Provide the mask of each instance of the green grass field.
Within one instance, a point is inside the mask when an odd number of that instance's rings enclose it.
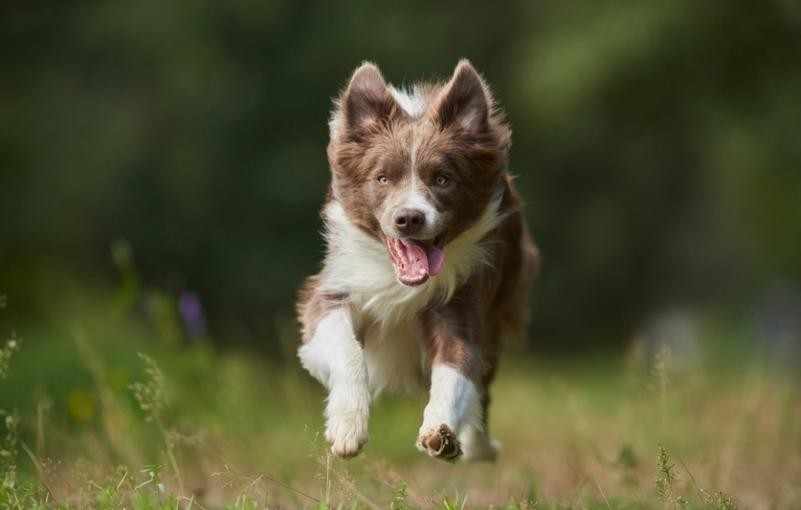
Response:
[[[620,359],[601,358],[554,362],[513,355],[505,359],[495,386],[490,428],[504,445],[499,463],[492,465],[453,465],[427,458],[413,447],[425,396],[383,396],[372,409],[371,438],[361,456],[348,462],[331,457],[320,435],[324,394],[319,385],[299,369],[293,355],[295,335],[291,320],[281,324],[276,335],[284,354],[273,361],[242,351],[215,352],[206,342],[175,341],[176,325],[168,314],[117,313],[103,301],[81,298],[59,306],[53,316],[21,323],[1,358],[0,405],[7,412],[1,457],[4,481],[0,493],[0,508],[395,508],[690,508],[801,509],[801,402],[798,379],[725,346],[707,349],[704,362],[679,370],[664,349],[654,363],[635,352]]]

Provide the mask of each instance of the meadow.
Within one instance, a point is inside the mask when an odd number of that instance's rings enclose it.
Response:
[[[703,330],[709,339],[699,360],[688,366],[673,359],[669,345],[650,350],[643,341],[624,356],[581,356],[579,361],[544,359],[522,354],[521,346],[511,346],[494,389],[491,428],[504,447],[498,464],[449,464],[427,458],[413,447],[425,396],[384,395],[372,409],[371,438],[361,456],[347,462],[331,456],[321,435],[323,390],[299,368],[294,355],[297,337],[291,317],[277,322],[276,339],[282,354],[269,358],[238,349],[215,350],[207,338],[186,338],[163,293],[148,293],[135,306],[121,305],[120,295],[72,295],[49,317],[21,324],[6,343],[1,357],[0,405],[5,411],[0,508],[125,508],[148,509],[366,508],[709,509],[791,509],[801,507],[801,399],[797,377],[757,357],[732,330],[710,321]]]
[[[0,509],[194,509],[362,508],[375,509],[801,509],[801,235],[801,171],[801,2],[788,0],[717,2],[560,2],[394,2],[191,1],[37,2],[0,2],[0,302]],[[326,155],[331,101],[360,62],[372,60],[395,86],[448,77],[464,56],[482,72],[514,130],[509,163],[530,228],[544,259],[535,285],[530,345],[508,345],[493,392],[490,428],[504,446],[498,464],[454,465],[427,458],[413,447],[426,399],[424,395],[385,395],[374,405],[370,419],[371,439],[360,456],[347,462],[331,457],[322,436],[324,391],[297,363],[298,330],[291,312],[299,285],[318,268],[323,254],[319,211],[331,178]],[[673,308],[682,311],[674,326],[652,330]]]

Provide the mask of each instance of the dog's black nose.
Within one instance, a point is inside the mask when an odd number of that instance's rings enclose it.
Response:
[[[401,234],[409,236],[416,234],[425,226],[425,214],[420,209],[407,208],[403,208],[396,211],[394,217],[394,222],[397,229]]]

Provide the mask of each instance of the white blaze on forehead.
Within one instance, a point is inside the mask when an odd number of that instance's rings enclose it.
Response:
[[[417,174],[416,162],[417,158],[417,153],[420,142],[417,136],[412,135],[410,150],[410,162],[409,166],[410,176],[408,187],[405,193],[400,200],[397,207],[398,209],[407,208],[416,209],[424,213],[425,219],[425,227],[422,234],[430,234],[435,235],[440,223],[440,216],[438,211],[432,202],[426,196],[423,191],[424,184]]]
[[[414,118],[422,116],[426,109],[427,104],[424,96],[416,87],[410,90],[402,89],[398,89],[391,85],[389,89],[393,97],[405,112],[410,116]]]
[[[395,211],[405,208],[418,209],[425,215],[425,229],[421,232],[421,236],[435,235],[440,226],[440,215],[433,203],[424,193],[424,183],[418,178],[416,164],[418,149],[420,142],[416,132],[412,131],[409,153],[409,179],[407,189],[402,191],[391,210]],[[405,112],[412,118],[420,118],[425,113],[427,106],[427,100],[425,95],[417,86],[409,89],[388,86],[393,97]]]

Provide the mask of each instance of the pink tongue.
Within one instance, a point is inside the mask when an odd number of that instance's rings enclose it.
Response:
[[[444,252],[429,241],[424,242],[413,240],[403,240],[402,244],[405,248],[409,263],[405,270],[406,275],[411,278],[415,278],[421,275],[421,269],[424,270],[424,274],[435,276],[441,271],[444,260]]]
[[[429,274],[432,276],[436,276],[441,271],[444,260],[444,251],[432,243],[431,243],[426,246],[426,252],[429,268]]]

